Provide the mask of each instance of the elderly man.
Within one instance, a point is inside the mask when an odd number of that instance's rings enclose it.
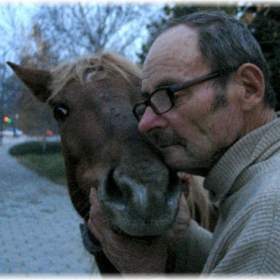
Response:
[[[199,273],[206,275],[223,274],[253,274],[280,273],[280,123],[275,112],[275,95],[269,83],[268,68],[259,46],[248,30],[235,20],[223,13],[215,12],[202,12],[186,16],[173,23],[157,37],[150,50],[143,66],[142,92],[144,101],[134,107],[134,115],[139,121],[139,129],[161,152],[167,165],[177,170],[206,177],[204,187],[209,191],[212,201],[219,202],[220,216],[213,235],[202,228],[193,220],[189,220],[186,204],[182,199],[178,216],[169,234],[156,240],[151,244],[143,244],[134,239],[128,240],[112,233],[107,222],[102,222],[104,215],[93,195],[91,197],[92,208],[88,225],[91,232],[100,240],[106,255],[121,273],[164,273],[167,262],[167,251],[173,252],[173,271]],[[184,228],[184,234],[180,232],[179,228]]]

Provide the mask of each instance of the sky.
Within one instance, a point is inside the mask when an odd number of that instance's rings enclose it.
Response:
[[[16,59],[13,49],[20,49],[20,45],[22,45],[28,38],[28,34],[30,33],[29,26],[31,22],[32,17],[36,12],[38,4],[45,3],[66,3],[66,1],[23,1],[19,2],[13,0],[8,3],[4,1],[0,1],[0,38],[5,38],[4,40],[0,40],[0,59],[15,61]],[[147,31],[143,30],[141,35],[135,43],[135,47],[139,52],[143,41],[147,38],[148,34]],[[136,62],[137,58],[132,50],[131,52],[127,54],[128,58]],[[9,8],[16,12],[16,18],[11,17],[10,15]],[[77,1],[67,1],[67,3],[77,3]],[[113,3],[124,3],[124,1],[119,1]],[[162,5],[160,5],[154,10],[158,10]],[[91,4],[94,2],[90,2]]]
[[[74,0],[62,0],[58,1],[52,0],[28,0],[20,1],[14,0],[4,1],[0,0],[0,13],[2,9],[2,14],[0,14],[0,37],[3,40],[0,40],[0,60],[10,60],[16,62],[17,58],[14,52],[13,53],[13,48],[20,49],[20,45],[25,42],[28,38],[28,32],[29,34],[28,26],[32,17],[35,13],[39,3],[78,3]],[[138,1],[132,0],[127,1],[123,0],[118,0],[116,1],[112,0],[109,2],[118,3],[157,3],[162,5],[164,2],[161,0],[142,0]],[[3,17],[3,8],[7,6],[8,2],[11,8],[16,8],[16,20],[12,21],[7,12]],[[142,43],[148,36],[148,31],[143,30],[142,35],[138,39],[135,45],[136,50],[140,50]],[[213,0],[206,0],[202,1],[183,1],[186,3],[197,3],[195,4],[212,3],[213,5]],[[128,58],[135,62],[138,58],[134,55],[135,51],[133,50],[128,54]],[[232,4],[241,3],[240,1],[221,1],[216,2],[223,3]],[[277,0],[273,3],[280,3],[280,0]],[[263,0],[261,1],[253,1],[256,2],[266,2]],[[95,3],[92,1],[86,1],[89,3]],[[102,1],[96,1],[96,3],[102,3]],[[86,2],[85,0],[81,0],[81,2]],[[171,1],[164,1],[169,3]],[[180,3],[184,3],[181,0]]]

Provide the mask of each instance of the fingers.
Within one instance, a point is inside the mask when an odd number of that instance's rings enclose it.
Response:
[[[179,201],[179,208],[178,213],[175,220],[170,229],[168,233],[168,237],[176,240],[177,239],[183,237],[186,231],[188,226],[191,219],[189,208],[185,197],[183,193]]]
[[[89,199],[92,206],[99,205],[99,203],[97,197],[97,190],[95,188],[91,188],[90,196]]]
[[[190,185],[191,175],[187,173],[183,172],[177,172],[177,176],[178,176],[181,182],[182,188],[182,192],[186,195],[184,196],[188,196],[190,191],[189,189]]]
[[[109,221],[107,217],[103,212],[100,204],[97,197],[97,192],[95,188],[91,188],[90,197],[89,197],[91,205],[89,218],[87,226],[91,233],[98,239],[101,244],[105,242],[105,233],[109,227]]]
[[[104,252],[107,257],[116,268],[119,271],[123,273],[162,273],[165,271],[165,267],[167,256],[167,242],[165,238],[156,238],[151,242],[146,243],[140,242],[138,238],[130,238],[115,234],[111,229],[109,221],[105,214],[103,212],[97,197],[97,190],[91,188],[90,199],[91,206],[88,224],[88,228],[93,235],[100,241]]]

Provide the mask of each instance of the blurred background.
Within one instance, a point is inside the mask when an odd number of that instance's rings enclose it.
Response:
[[[223,10],[232,15],[247,25],[261,46],[271,69],[271,80],[275,90],[279,96],[280,86],[278,82],[280,66],[280,7],[275,3],[254,3],[244,2],[237,4],[224,3],[217,5],[205,5],[182,3],[166,4],[162,3],[126,4],[108,3],[94,3],[90,4],[82,2],[64,3],[42,3],[38,2],[6,3],[2,2],[0,6],[0,129],[0,145],[4,136],[19,136],[23,134],[34,136],[51,136],[57,134],[57,128],[46,106],[38,103],[20,83],[6,64],[8,60],[26,66],[32,66],[43,69],[49,69],[64,61],[71,61],[82,55],[93,53],[100,50],[111,50],[123,54],[129,59],[141,65],[144,60],[154,35],[166,24],[167,20],[200,10],[214,9]]]

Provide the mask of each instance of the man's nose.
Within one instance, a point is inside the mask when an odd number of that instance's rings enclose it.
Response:
[[[146,133],[152,129],[155,128],[163,127],[164,126],[166,122],[164,118],[160,115],[157,115],[150,106],[148,106],[145,111],[145,112],[140,121],[138,126],[138,130],[143,133]]]

